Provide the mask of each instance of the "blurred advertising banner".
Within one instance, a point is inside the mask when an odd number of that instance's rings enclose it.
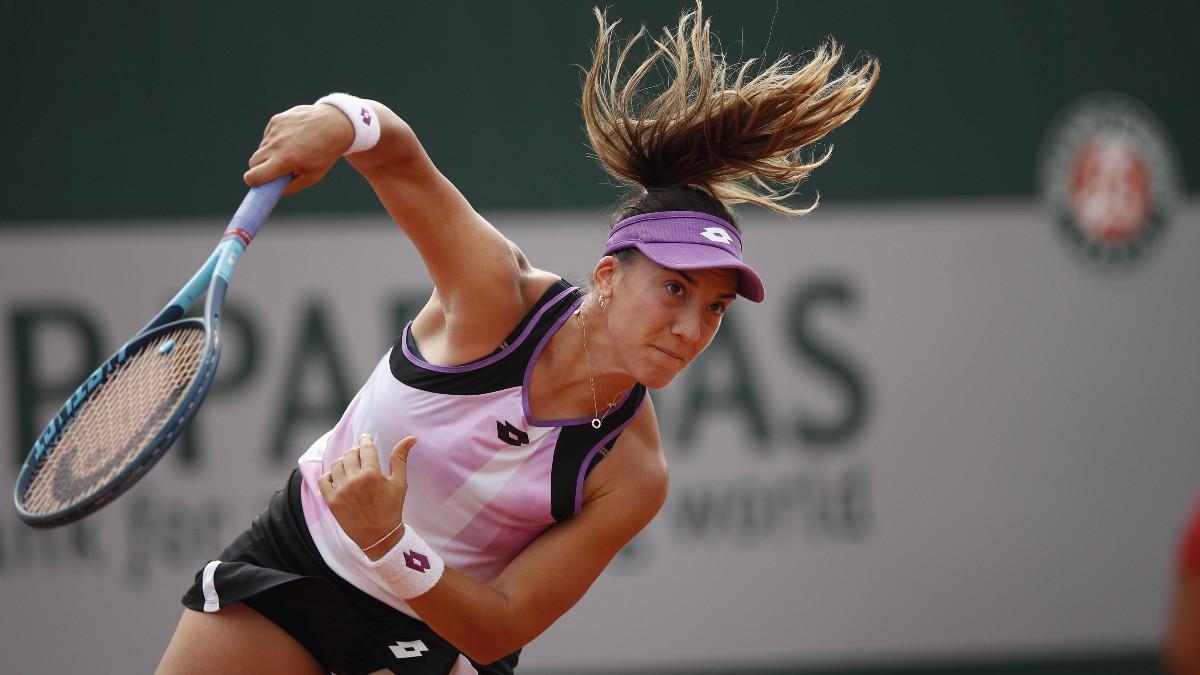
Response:
[[[848,208],[829,205],[796,222],[745,209],[746,255],[767,280],[766,303],[737,302],[710,349],[667,389],[653,393],[672,471],[670,498],[657,519],[613,564],[579,605],[524,651],[523,673],[735,665],[740,673],[771,666],[1083,649],[1156,644],[1166,615],[1175,535],[1200,484],[1200,320],[1194,295],[1200,286],[1200,204],[1176,201],[1164,209],[1135,209],[1117,222],[1128,232],[1139,213],[1156,217],[1153,240],[1135,255],[1080,253],[1081,237],[1065,236],[1061,214],[1033,202],[947,202]],[[244,258],[230,290],[218,384],[187,434],[141,484],[93,517],[58,531],[33,531],[19,522],[9,505],[0,514],[0,596],[8,618],[0,642],[12,672],[150,672],[182,612],[178,600],[193,575],[264,506],[309,443],[329,426],[430,290],[420,259],[387,218],[312,216],[272,220]],[[83,376],[157,310],[209,252],[225,222],[13,224],[0,233],[0,423],[4,438],[0,483],[10,489],[30,441]],[[577,212],[487,215],[539,265],[575,280],[588,276],[606,234],[603,214]],[[1114,248],[1140,239],[1124,235],[1093,246]],[[1122,149],[1090,148],[1095,163]]]

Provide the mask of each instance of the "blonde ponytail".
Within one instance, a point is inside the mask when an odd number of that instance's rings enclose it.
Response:
[[[699,1],[694,11],[684,13],[674,31],[665,27],[661,38],[651,38],[651,54],[626,77],[622,76],[633,47],[647,34],[644,27],[613,56],[613,33],[619,22],[609,24],[604,13],[594,10],[600,27],[591,66],[586,75],[581,104],[590,143],[604,169],[620,182],[648,189],[687,186],[703,190],[725,204],[752,203],[789,215],[803,215],[816,207],[819,198],[806,208],[790,208],[783,202],[796,193],[802,180],[831,157],[831,148],[806,161],[801,152],[853,117],[870,93],[879,75],[879,61],[868,57],[863,65],[831,75],[843,52],[836,42],[820,45],[806,63],[787,55],[754,74],[755,59],[733,67],[725,62],[724,54],[712,52],[709,20],[703,17]],[[672,77],[648,96],[643,93],[644,79],[663,61],[670,67]]]

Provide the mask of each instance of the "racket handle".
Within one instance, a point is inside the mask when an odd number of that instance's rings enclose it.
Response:
[[[251,188],[229,223],[223,238],[237,238],[242,240],[243,244],[248,246],[280,199],[285,188],[292,178],[291,173],[264,184]]]

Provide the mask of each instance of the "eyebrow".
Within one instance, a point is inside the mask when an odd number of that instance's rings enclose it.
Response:
[[[697,281],[692,276],[681,270],[673,270],[694,286],[698,286]],[[736,294],[727,294],[729,293],[717,296],[718,299],[736,299]]]

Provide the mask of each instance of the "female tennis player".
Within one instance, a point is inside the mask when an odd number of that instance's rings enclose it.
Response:
[[[710,47],[709,27],[698,6],[657,41],[646,59],[625,76],[630,49],[643,33],[618,50],[612,47],[613,26],[598,11],[599,35],[580,101],[591,145],[606,171],[631,187],[632,197],[619,208],[586,292],[531,264],[517,247],[480,216],[430,161],[409,125],[380,103],[337,94],[272,117],[244,180],[252,186],[291,172],[289,194],[317,183],[342,154],[366,179],[420,254],[436,287],[431,298],[383,358],[335,427],[304,452],[292,477],[248,530],[198,573],[159,673],[513,673],[518,651],[578,601],[614,556],[656,515],[667,494],[667,473],[655,413],[646,390],[665,386],[709,345],[736,296],[762,302],[764,283],[742,256],[742,239],[728,205],[748,202],[793,215],[808,212],[782,203],[829,153],[805,160],[800,151],[850,119],[868,97],[879,71],[873,58],[833,76],[841,54],[835,43],[821,47],[805,63],[786,57],[757,72],[727,65]],[[675,73],[655,95],[645,96],[645,76],[663,62]]]

